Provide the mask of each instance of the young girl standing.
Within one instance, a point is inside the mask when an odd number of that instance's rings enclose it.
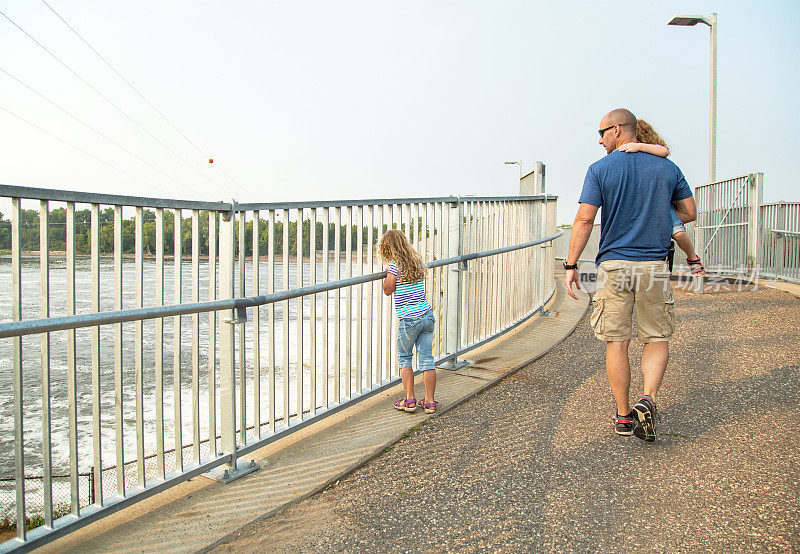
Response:
[[[405,392],[405,398],[393,403],[396,409],[411,413],[422,407],[426,413],[434,413],[438,404],[434,398],[436,383],[436,374],[432,349],[435,318],[430,303],[426,300],[425,283],[426,268],[419,253],[415,251],[406,236],[398,230],[390,229],[381,238],[379,244],[379,253],[384,262],[388,264],[387,275],[383,282],[383,290],[386,295],[394,294],[395,309],[399,320],[397,344],[400,372]],[[415,397],[412,358],[413,350],[416,345],[419,369],[423,372],[423,379],[425,387],[425,398],[419,402]]]
[[[636,138],[637,142],[624,144],[619,149],[626,152],[636,152],[640,151],[662,157],[666,157],[671,153],[663,139],[648,122],[641,120],[637,120]],[[687,256],[687,263],[693,275],[705,275],[705,269],[696,251],[683,223],[673,210],[673,239]]]

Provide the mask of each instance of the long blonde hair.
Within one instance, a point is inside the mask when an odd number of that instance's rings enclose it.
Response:
[[[425,277],[427,269],[424,264],[421,256],[413,247],[406,236],[400,231],[396,229],[389,229],[381,238],[378,247],[379,253],[384,262],[394,262],[398,267],[404,281],[411,282],[416,282],[421,280]]]
[[[651,144],[655,144],[667,147],[667,145],[663,138],[661,137],[649,123],[641,119],[637,119],[636,138],[637,142]]]

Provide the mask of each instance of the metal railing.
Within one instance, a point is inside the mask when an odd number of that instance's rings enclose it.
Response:
[[[757,173],[734,178],[699,186],[695,188],[695,198],[698,210],[697,220],[693,223],[695,248],[709,271],[716,272],[726,272],[756,269],[758,263],[759,229],[759,206],[761,202],[763,186],[763,174]]]
[[[699,215],[693,226],[695,247],[710,273],[735,273],[800,282],[800,202],[763,203],[763,173],[755,173],[696,187],[695,194]]]
[[[761,213],[760,217],[763,225],[761,237],[762,250],[760,263],[762,276],[772,276],[777,279],[800,283],[800,202],[781,202],[777,203],[765,204],[760,207]]]
[[[11,254],[0,268],[0,302],[11,307],[11,317],[0,324],[0,370],[3,418],[6,451],[0,453],[6,473],[13,464],[13,500],[2,508],[13,513],[17,536],[0,549],[32,548],[194,476],[217,470],[229,477],[248,470],[242,456],[390,386],[400,379],[395,357],[397,324],[389,297],[382,295],[380,281],[385,275],[376,252],[376,241],[387,228],[401,228],[427,261],[426,291],[435,313],[434,355],[438,364],[456,365],[459,356],[520,324],[543,307],[554,292],[555,197],[455,197],[304,203],[248,204],[196,202],[68,192],[1,185],[0,196],[11,200],[11,221],[0,220],[0,241],[9,240]]]

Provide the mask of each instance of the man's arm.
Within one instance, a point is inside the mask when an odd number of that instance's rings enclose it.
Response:
[[[593,227],[595,217],[599,208],[593,205],[581,202],[572,229],[568,256],[566,262],[569,266],[576,264],[587,243]],[[567,270],[565,274],[565,285],[567,293],[576,300],[577,298],[572,289],[572,283],[574,282],[577,288],[580,288],[577,275],[577,270]]]
[[[673,206],[678,216],[685,224],[696,220],[697,216],[696,205],[693,195],[685,199],[673,202]]]

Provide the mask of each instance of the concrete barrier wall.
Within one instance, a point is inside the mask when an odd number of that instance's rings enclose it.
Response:
[[[595,224],[590,235],[589,240],[581,256],[581,259],[593,261],[597,255],[599,250],[600,228],[600,224]],[[556,259],[566,259],[568,253],[572,227],[568,226],[563,228],[564,234],[554,241],[554,249]]]

